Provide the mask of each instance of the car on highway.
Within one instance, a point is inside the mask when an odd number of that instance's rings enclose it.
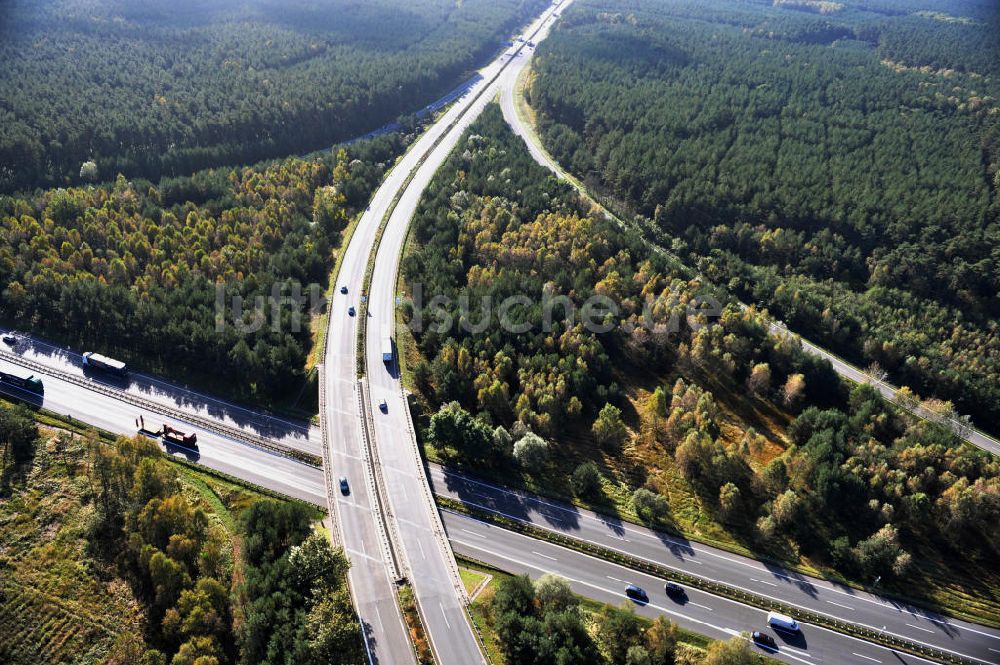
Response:
[[[648,604],[649,600],[648,594],[640,587],[634,584],[629,584],[626,588],[626,596],[635,601]]]
[[[756,644],[765,646],[772,649],[777,649],[776,643],[773,637],[766,633],[755,631],[751,633],[751,640]]]
[[[387,413],[388,409],[387,402],[385,399],[382,399],[379,404],[379,408],[383,413]]]
[[[343,495],[348,495],[350,492],[348,481],[344,475],[339,478],[339,486],[340,490]]]
[[[669,580],[665,585],[665,591],[668,597],[675,599],[683,599],[686,595],[684,589],[678,584]]]
[[[344,286],[341,286],[340,291],[342,294],[346,294],[348,293],[348,289],[346,285],[342,285]]]
[[[353,316],[352,317],[356,315],[356,310],[354,306],[350,306],[348,310],[348,311],[349,316]]]
[[[12,347],[18,343],[18,339],[17,336],[11,333],[6,333],[8,334],[4,334],[2,338],[3,342]]]
[[[792,617],[775,612],[769,612],[767,618],[767,623],[773,628],[790,632],[797,632],[801,629],[799,625]]]

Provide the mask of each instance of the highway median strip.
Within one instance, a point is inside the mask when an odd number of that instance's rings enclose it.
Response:
[[[827,615],[803,609],[716,581],[679,571],[672,568],[546,529],[482,509],[469,506],[460,501],[448,497],[436,496],[436,502],[443,509],[468,516],[513,532],[541,540],[666,580],[671,580],[708,593],[751,606],[794,616],[802,622],[818,626],[892,649],[941,662],[965,665],[974,665],[975,661],[965,657],[894,636],[883,631],[840,620]]]

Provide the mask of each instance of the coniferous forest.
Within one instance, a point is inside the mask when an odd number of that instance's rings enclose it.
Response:
[[[318,4],[295,0],[224,0],[217,2],[138,0],[45,0],[40,3],[3,3],[0,7],[0,185],[0,193],[45,186],[114,179],[117,174],[152,179],[189,174],[196,170],[310,152],[367,132],[425,106],[451,90],[500,47],[511,32],[546,3],[541,0],[411,0],[402,9],[392,0],[340,0]]]
[[[894,381],[924,396],[949,400],[980,425],[996,431],[1000,423],[1000,75],[995,54],[1000,43],[1000,18],[993,3],[877,0],[838,3],[676,2],[582,0],[568,12],[559,30],[539,48],[530,94],[546,145],[563,164],[597,190],[620,200],[624,207],[651,220],[673,240],[673,250],[711,279],[750,303],[761,304],[796,331],[863,366],[878,365]]]

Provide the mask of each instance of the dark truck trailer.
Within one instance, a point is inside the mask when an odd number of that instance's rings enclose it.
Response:
[[[197,449],[197,433],[186,434],[164,423],[162,434],[162,438],[165,443],[189,448],[193,449]]]
[[[82,361],[85,368],[90,368],[107,372],[124,378],[129,372],[125,363],[94,352],[84,352]]]
[[[5,372],[0,372],[0,383],[7,384],[21,389],[30,392],[40,395],[44,394],[44,389],[42,381],[32,375],[25,377]]]

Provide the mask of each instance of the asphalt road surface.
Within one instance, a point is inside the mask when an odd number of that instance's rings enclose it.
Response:
[[[467,505],[662,565],[670,569],[720,582],[798,607],[890,634],[984,663],[996,662],[1000,657],[1000,631],[962,621],[846,586],[810,577],[770,564],[583,509],[566,503],[500,487],[485,480],[430,464],[428,468],[434,493],[458,500]]]
[[[383,365],[381,348],[382,326],[393,323],[396,305],[395,290],[399,254],[411,217],[428,182],[464,132],[498,91],[498,81],[517,74],[513,65],[524,59],[511,49],[479,72],[481,78],[415,142],[386,178],[357,227],[344,254],[332,307],[325,369],[327,394],[322,409],[328,423],[334,477],[346,474],[358,502],[336,501],[344,540],[353,562],[360,548],[354,545],[352,519],[364,528],[365,554],[371,556],[376,544],[385,544],[385,533],[393,540],[403,574],[408,577],[417,600],[427,635],[440,663],[472,664],[484,662],[478,641],[468,622],[465,593],[416,449],[395,365]],[[371,402],[365,406],[373,416],[373,434],[387,502],[383,527],[378,524],[376,488],[361,432],[362,413],[357,406],[358,389],[354,359],[358,320],[347,312],[350,306],[363,313],[361,297],[368,298],[366,365]],[[363,604],[369,593],[385,597],[385,581],[373,571],[363,580],[351,580],[363,622],[375,625]],[[368,294],[361,294],[366,267],[381,223],[390,209],[394,209],[382,234]],[[545,35],[539,29],[551,23],[552,7],[523,32],[526,40],[536,41]],[[383,562],[389,557],[387,545],[382,547]],[[378,405],[385,399],[385,412]]]
[[[793,635],[776,631],[766,625],[766,611],[691,589],[686,589],[684,598],[670,599],[664,591],[665,580],[644,574],[552,544],[516,534],[460,514],[443,511],[453,548],[457,553],[510,572],[529,575],[533,580],[546,573],[554,573],[566,578],[574,590],[581,595],[614,605],[629,604],[637,613],[652,618],[662,614],[683,627],[712,638],[724,640],[754,630],[766,632],[776,639],[777,650],[754,645],[754,649],[779,660],[797,665],[921,665],[932,662],[812,625],[802,625],[802,631]],[[628,599],[623,591],[628,583],[634,583],[646,590],[651,601],[647,604],[638,604]],[[998,654],[983,663],[996,663]]]
[[[124,380],[102,372],[87,372],[83,369],[81,352],[57,345],[41,338],[14,331],[19,341],[12,346],[0,340],[0,352],[38,363],[57,372],[89,380],[97,384],[161,404],[166,408],[217,420],[223,424],[241,429],[250,434],[264,437],[288,447],[319,456],[319,433],[317,428],[304,421],[283,418],[214,397],[174,383],[136,372],[130,372],[128,378]],[[1,335],[12,331],[0,328]],[[12,356],[5,356],[14,363]]]

